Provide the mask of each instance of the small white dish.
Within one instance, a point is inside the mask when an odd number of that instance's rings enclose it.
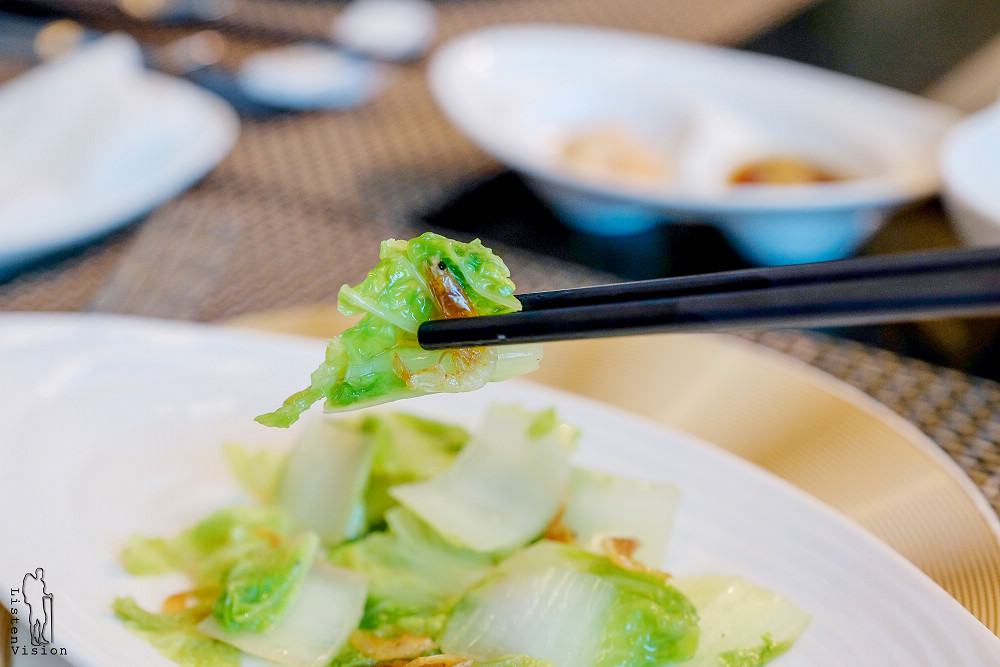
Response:
[[[237,83],[249,98],[266,105],[283,109],[306,110],[333,110],[353,108],[368,102],[383,86],[383,73],[372,61],[352,55],[340,50],[317,44],[304,43],[284,46],[257,52],[242,63],[237,73]]]
[[[976,113],[960,123],[947,135],[941,153],[942,199],[957,234],[965,244],[973,246],[989,246],[1000,245],[1000,101],[992,106]]]
[[[49,253],[100,236],[134,220],[196,182],[228,154],[239,135],[239,120],[230,106],[216,96],[185,81],[144,69],[138,45],[126,35],[112,34],[61,59],[37,67],[0,87],[0,232],[0,278]]]
[[[331,35],[336,42],[346,48],[377,59],[392,61],[407,61],[423,56],[430,47],[436,33],[437,13],[433,4],[427,0],[350,0],[331,24]]]
[[[432,55],[429,72],[430,87],[443,112],[478,146],[524,176],[567,224],[597,234],[634,233],[669,220],[696,219],[717,224],[742,254],[763,265],[846,257],[881,225],[886,214],[905,202],[934,194],[938,188],[937,153],[940,138],[960,115],[947,107],[879,85],[783,59],[729,49],[607,29],[558,25],[512,25],[483,29],[456,38]],[[598,173],[570,154],[568,146],[609,128],[623,132],[654,166],[629,175],[630,167]],[[844,177],[837,181],[798,185],[733,185],[731,175],[749,162],[789,156]]]
[[[173,578],[136,579],[125,574],[117,562],[123,545],[131,534],[171,534],[223,505],[246,500],[228,473],[221,450],[224,442],[237,441],[252,447],[286,447],[296,432],[262,427],[251,420],[298,387],[324,355],[325,341],[192,324],[111,316],[22,313],[0,315],[0,457],[10,509],[0,515],[0,532],[10,538],[0,553],[0,582],[6,591],[41,566],[54,603],[54,647],[64,648],[71,663],[93,667],[168,666],[172,664],[124,628],[108,609],[116,595],[134,595],[141,604],[153,605],[184,583]],[[1000,656],[1000,639],[903,557],[850,521],[789,484],[705,442],[600,403],[526,382],[508,381],[466,394],[433,395],[388,407],[474,426],[492,402],[516,403],[532,409],[555,407],[562,418],[582,429],[577,462],[613,473],[678,483],[682,495],[664,566],[677,575],[711,572],[738,574],[786,596],[814,616],[798,644],[779,660],[782,667],[831,666],[984,667]],[[17,634],[18,647],[24,645],[26,632]]]

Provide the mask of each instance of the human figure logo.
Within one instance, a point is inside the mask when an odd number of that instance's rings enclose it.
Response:
[[[39,567],[23,576],[21,588],[10,588],[10,611],[11,616],[10,641],[11,652],[15,655],[66,655],[66,649],[54,647],[54,597],[47,587],[44,569]],[[19,636],[25,629],[28,635],[26,639]]]
[[[23,579],[22,590],[24,602],[28,609],[28,625],[30,637],[31,646],[45,646],[52,643],[52,607],[53,595],[46,590],[43,568],[36,568],[34,573],[26,573]]]

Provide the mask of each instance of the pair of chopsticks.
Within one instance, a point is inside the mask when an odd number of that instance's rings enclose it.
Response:
[[[509,314],[424,322],[418,330],[418,343],[426,349],[495,345],[657,333],[854,325],[1000,313],[1000,248],[948,250],[889,255],[639,281],[518,295],[523,311]]]

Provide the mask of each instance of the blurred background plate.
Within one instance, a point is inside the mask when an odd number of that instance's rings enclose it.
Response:
[[[35,258],[91,240],[131,222],[193,184],[218,164],[234,146],[240,127],[236,113],[223,100],[186,81],[144,69],[138,43],[123,34],[111,34],[58,60],[38,66],[0,87],[0,194],[0,278]]]
[[[483,150],[529,178],[533,187],[568,225],[598,234],[632,234],[673,219],[692,217],[717,224],[737,249],[757,264],[772,264],[829,259],[848,255],[881,226],[885,215],[904,203],[932,195],[938,190],[937,153],[941,136],[961,115],[943,105],[866,81],[776,57],[610,29],[536,24],[492,27],[458,36],[431,57],[428,75],[433,96],[448,118]],[[735,184],[739,179],[756,178],[742,170],[749,165],[776,162],[793,167],[795,184]]]
[[[942,199],[951,217],[956,232],[966,245],[991,246],[1000,244],[1000,145],[1000,101],[964,120],[951,130],[946,137],[941,153]]]
[[[735,336],[694,334],[546,343],[542,368],[526,378],[606,402],[689,433],[720,446],[780,476],[845,514],[895,549],[944,588],[995,633],[1000,634],[1000,523],[995,512],[961,469],[911,423],[858,390],[802,362]],[[334,336],[352,323],[329,304],[246,315],[229,321],[232,325],[323,337]]]

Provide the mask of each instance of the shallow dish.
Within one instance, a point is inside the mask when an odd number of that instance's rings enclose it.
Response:
[[[942,198],[957,234],[964,243],[974,246],[990,246],[1000,244],[1000,162],[997,158],[1000,153],[1000,102],[958,123],[946,136],[941,154]]]
[[[514,25],[483,29],[453,39],[432,56],[428,75],[433,95],[448,118],[479,147],[528,178],[538,192],[569,225],[600,234],[631,234],[672,219],[698,219],[716,223],[743,255],[764,265],[845,257],[879,227],[886,214],[903,203],[933,194],[938,186],[936,153],[941,135],[960,116],[946,107],[865,81],[781,59],[729,49],[599,28],[547,25]],[[791,156],[844,176],[843,180],[802,185],[732,185],[730,175],[741,166],[759,159]],[[566,152],[578,138],[607,132],[624,134],[624,168],[598,169]]]
[[[200,325],[97,316],[0,315],[0,360],[6,380],[0,388],[0,453],[4,470],[19,471],[8,479],[6,490],[19,504],[0,518],[10,548],[0,551],[0,582],[5,590],[41,566],[53,601],[55,646],[66,648],[66,658],[80,666],[171,665],[114,620],[107,608],[116,594],[132,593],[143,603],[163,593],[164,581],[138,582],[124,575],[115,563],[123,542],[131,533],[167,533],[241,495],[227,475],[219,446],[232,438],[254,446],[283,446],[293,433],[262,428],[249,420],[301,384],[325,349],[321,341],[236,331]],[[1000,652],[1000,640],[906,560],[848,520],[788,484],[709,444],[595,402],[523,382],[508,382],[467,394],[426,397],[395,406],[429,416],[473,424],[493,400],[538,407],[556,406],[564,419],[583,428],[578,461],[623,474],[677,481],[683,498],[665,566],[676,573],[735,572],[787,596],[815,615],[812,624],[793,651],[779,660],[781,665],[986,665]]]
[[[89,241],[129,223],[186,189],[216,166],[230,152],[239,134],[239,120],[230,106],[216,96],[184,80],[143,69],[139,45],[123,35],[112,34],[61,60],[41,65],[0,87],[0,142],[5,148],[0,160],[0,280],[27,263],[55,251]]]

